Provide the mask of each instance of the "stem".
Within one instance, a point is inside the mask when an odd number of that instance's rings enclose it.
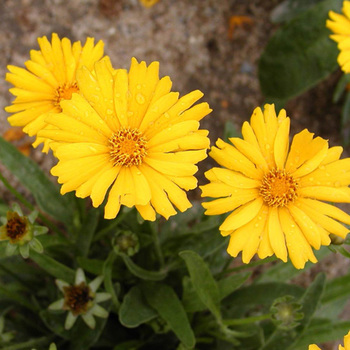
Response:
[[[248,264],[243,265],[229,269],[222,271],[219,275],[227,274],[229,273],[241,271],[249,268],[261,265],[278,260],[279,259],[274,256],[266,258],[265,259],[252,262]]]
[[[108,226],[96,233],[96,234],[93,239],[93,242],[95,242],[99,240],[106,235],[111,231],[115,229],[124,219],[127,216],[128,212],[123,212],[112,221]]]
[[[32,290],[32,286],[16,274],[14,273],[9,269],[2,264],[0,262],[0,270],[3,270],[5,272],[14,279],[21,283],[26,289],[31,291]]]
[[[32,339],[28,341],[21,343],[12,345],[7,347],[6,349],[8,350],[12,350],[29,349],[33,347],[34,346],[49,344],[54,338],[55,336],[53,335],[49,335],[51,336],[45,336],[40,338]]]
[[[253,316],[245,318],[239,319],[233,319],[223,320],[223,324],[228,326],[239,325],[243,325],[253,323],[271,318],[271,314],[269,313],[267,314],[265,314],[257,316]]]
[[[1,173],[0,174],[0,179],[8,190],[25,206],[31,211],[35,210],[35,207],[29,202],[16,190],[11,186],[9,182],[5,179]],[[46,226],[56,233],[64,236],[64,234],[58,227],[39,212],[38,216],[43,222]]]
[[[165,263],[163,254],[160,243],[158,232],[159,231],[155,229],[154,225],[150,223],[150,226],[153,239],[154,242],[155,252],[157,256],[161,268],[163,268]]]

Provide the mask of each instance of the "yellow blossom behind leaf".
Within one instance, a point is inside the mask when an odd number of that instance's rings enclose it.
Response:
[[[326,27],[330,29],[334,34],[330,35],[330,38],[337,42],[340,52],[338,56],[338,62],[342,69],[346,73],[350,73],[350,1],[344,1],[342,9],[343,15],[330,10],[329,15],[330,19],[326,20]]]
[[[273,105],[265,105],[264,112],[259,108],[254,109],[250,122],[243,123],[242,132],[243,138],[230,138],[231,145],[219,139],[212,148],[210,154],[222,167],[215,167],[204,173],[210,183],[201,187],[203,197],[213,197],[212,201],[203,203],[207,215],[215,215],[230,213],[220,227],[221,235],[231,237],[227,252],[235,258],[242,250],[242,261],[248,264],[256,253],[262,259],[274,254],[285,263],[289,257],[296,268],[301,269],[308,260],[316,262],[312,248],[318,249],[323,245],[329,245],[331,241],[328,235],[333,234],[345,238],[349,230],[342,224],[350,225],[350,216],[338,208],[325,202],[350,202],[350,158],[339,160],[342,150],[341,146],[329,148],[327,141],[319,137],[315,137],[306,129],[294,136],[292,143],[289,146],[289,134],[290,120],[286,115],[285,110],[281,110],[277,117]]]
[[[83,47],[79,41],[73,43],[67,38],[60,39],[56,33],[52,33],[51,44],[46,36],[37,39],[41,50],[30,50],[30,60],[25,62],[26,69],[11,65],[8,66],[9,73],[6,74],[6,80],[15,86],[9,90],[16,97],[10,106],[4,109],[12,115],[7,119],[12,126],[18,126],[23,127],[23,131],[31,136],[36,136],[39,131],[46,128],[47,126],[44,120],[47,113],[60,113],[62,109],[60,105],[61,101],[70,99],[73,93],[79,93],[79,89],[76,78],[76,72],[79,67],[85,66],[91,69],[96,61],[100,60],[103,55],[103,48],[104,44],[100,40],[95,46],[93,38],[87,38],[86,43]],[[49,148],[49,140],[36,137],[34,147],[45,141],[44,150],[46,153]]]

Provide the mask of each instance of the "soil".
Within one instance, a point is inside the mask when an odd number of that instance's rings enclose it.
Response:
[[[269,17],[272,10],[282,0],[161,0],[150,8],[143,7],[138,0],[0,0],[0,76],[5,77],[8,64],[22,66],[28,58],[30,49],[38,49],[37,38],[44,35],[50,38],[53,31],[61,37],[66,36],[73,41],[80,40],[84,42],[87,36],[104,41],[106,54],[110,56],[114,67],[128,68],[132,56],[149,63],[155,60],[160,61],[160,76],[169,75],[173,82],[173,91],[181,91],[181,96],[197,88],[205,93],[203,100],[209,102],[213,112],[201,122],[202,128],[209,129],[212,143],[219,137],[223,137],[224,126],[227,121],[233,122],[239,132],[243,121],[248,120],[254,108],[265,103],[260,90],[257,67],[259,58],[267,42],[278,26],[271,23]],[[334,105],[331,100],[334,87],[341,74],[339,70],[316,87],[287,103],[286,110],[292,121],[292,134],[305,128],[329,140],[331,145],[340,144],[340,105]],[[335,255],[318,264],[298,282],[305,283],[311,281],[317,271],[324,270],[330,277],[348,272],[349,262],[341,256]],[[2,79],[0,85],[0,134],[5,133],[10,128],[3,108],[11,103],[14,97],[7,91],[11,86]],[[48,171],[55,159],[31,148],[29,155]],[[214,164],[209,160],[200,164],[199,182],[204,183],[203,172]],[[242,16],[243,23],[232,28],[229,24],[231,16]],[[0,193],[4,199],[11,200],[11,196],[0,183]],[[0,164],[0,170],[8,178],[12,177]],[[332,345],[325,345],[325,349],[332,349]],[[191,195],[196,198],[199,194],[195,192]],[[29,140],[25,138],[20,142],[24,143]]]

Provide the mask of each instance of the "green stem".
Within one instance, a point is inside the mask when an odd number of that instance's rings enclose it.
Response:
[[[6,267],[1,263],[0,264],[0,269],[4,271],[4,272],[23,285],[26,289],[31,291],[33,287],[24,280],[16,274],[11,271],[11,270]]]
[[[0,174],[0,179],[8,190],[25,206],[31,211],[35,210],[35,207],[22,196],[18,191],[14,189],[1,173]],[[39,212],[38,216],[43,222],[46,226],[56,233],[64,236],[64,234],[55,224],[50,221],[43,215]]]
[[[229,274],[233,272],[236,272],[244,270],[257,266],[265,264],[271,262],[277,261],[279,259],[274,256],[270,257],[269,257],[262,260],[258,260],[250,263],[222,271],[219,275]]]
[[[163,254],[160,243],[159,237],[159,233],[157,229],[155,228],[153,223],[150,223],[150,226],[154,243],[155,251],[156,254],[161,268],[163,268],[165,263]]]
[[[106,235],[118,227],[118,226],[124,219],[128,214],[128,212],[122,212],[106,227],[95,234],[93,241],[94,242],[98,241]]]
[[[253,316],[245,318],[239,319],[231,319],[223,320],[223,324],[228,326],[239,325],[243,325],[257,322],[271,318],[271,314],[269,313],[267,314],[265,314],[257,316]]]

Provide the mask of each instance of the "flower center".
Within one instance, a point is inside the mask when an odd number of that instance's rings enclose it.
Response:
[[[26,218],[22,217],[20,217],[15,211],[12,218],[8,219],[6,226],[6,230],[8,238],[9,238],[11,243],[15,243],[21,240],[22,237],[26,234],[27,230],[27,222]]]
[[[71,311],[74,316],[84,313],[91,307],[92,301],[94,298],[93,294],[88,286],[82,281],[79,285],[67,286],[63,287],[64,295],[64,304],[63,309]]]
[[[121,128],[118,132],[114,133],[109,140],[110,153],[112,162],[116,165],[130,166],[137,165],[141,165],[143,158],[147,155],[147,151],[146,147],[147,141],[142,137],[142,133],[137,129],[125,128]]]
[[[79,92],[78,84],[75,82],[71,84],[69,83],[65,83],[60,86],[57,88],[54,100],[54,105],[60,109],[61,109],[60,104],[61,101],[64,100],[70,100],[72,96],[73,93]]]
[[[260,188],[259,193],[263,198],[264,202],[269,206],[276,207],[286,206],[288,203],[292,202],[297,198],[298,194],[297,195],[298,182],[290,175],[284,170],[272,169],[269,173],[265,174]]]

